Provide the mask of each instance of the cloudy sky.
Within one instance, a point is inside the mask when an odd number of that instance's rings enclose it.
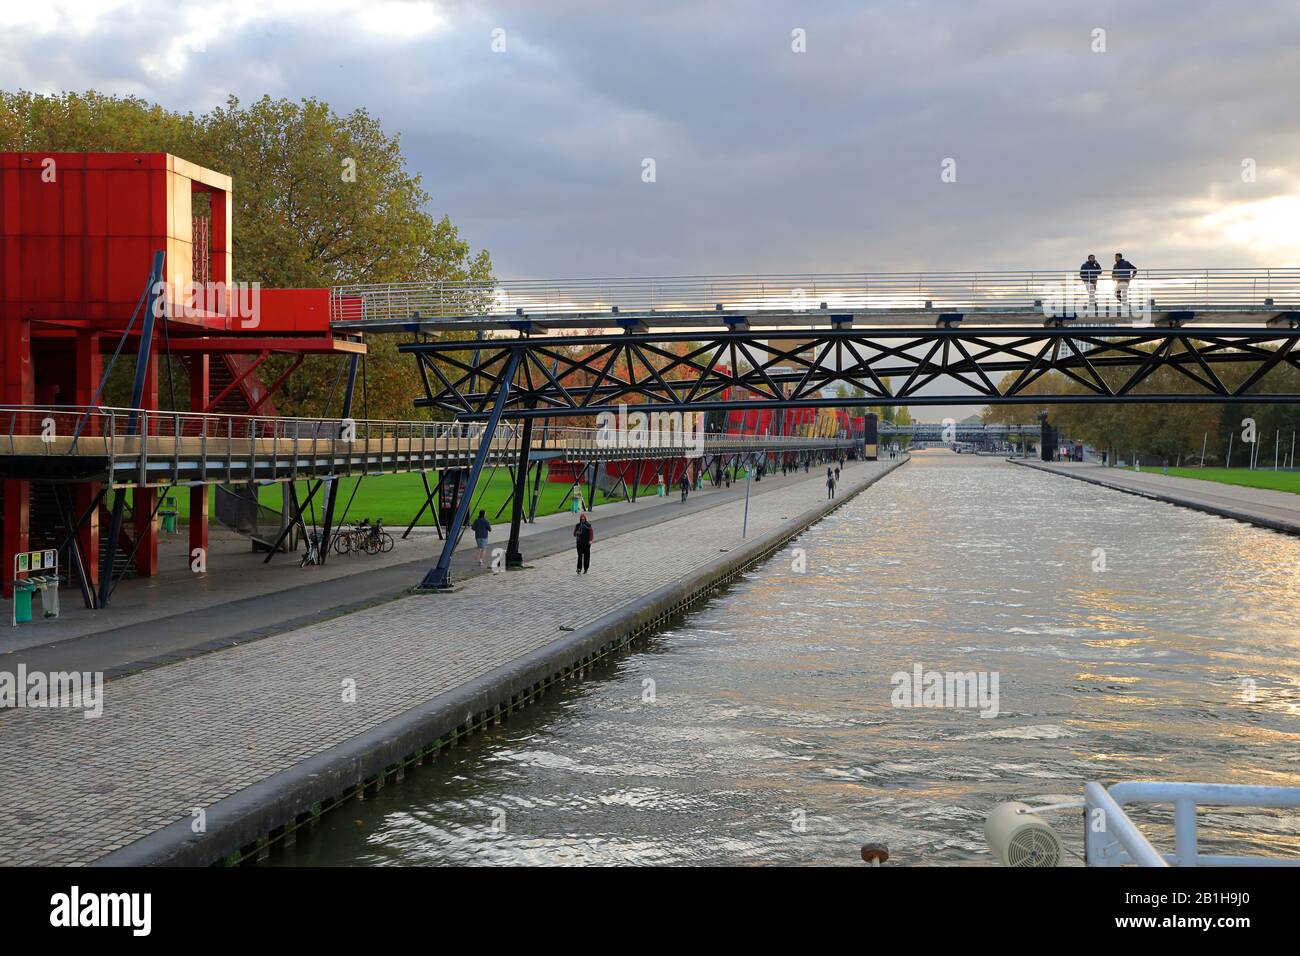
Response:
[[[1300,260],[1300,9],[1293,0],[1109,2],[718,2],[291,0],[0,2],[0,87],[50,91],[91,89],[140,95],[173,108],[202,110],[236,96],[319,96],[341,111],[363,105],[401,136],[410,163],[473,245],[490,249],[501,277],[749,272],[950,270],[1068,266],[1121,249],[1141,267],[1295,264]],[[941,181],[943,160],[955,160],[956,182]],[[655,182],[642,182],[645,159],[655,162]]]
[[[341,112],[363,106],[402,138],[405,154],[433,197],[431,213],[448,213],[474,248],[488,248],[501,278],[702,274],[1069,268],[1093,251],[1105,263],[1119,249],[1142,268],[1300,265],[1300,7],[1293,0],[1046,3],[1041,0],[822,0],[801,2],[558,0],[84,0],[0,0],[0,87],[48,92],[88,89],[141,96],[179,110],[206,110],[227,98],[319,96]],[[971,408],[919,409],[925,420]],[[642,178],[647,159],[654,162],[654,182]],[[946,160],[956,181],[942,180]]]

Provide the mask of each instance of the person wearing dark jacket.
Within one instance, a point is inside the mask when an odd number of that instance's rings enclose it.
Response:
[[[1096,315],[1097,309],[1096,297],[1097,289],[1097,284],[1103,270],[1094,254],[1090,254],[1080,268],[1079,274],[1087,289],[1088,303],[1088,310],[1090,314]]]
[[[594,530],[589,522],[586,514],[582,513],[573,531],[577,552],[577,574],[587,573],[590,563],[591,544],[594,540]]]
[[[690,490],[690,481],[687,474],[684,472],[680,482],[681,494],[682,503],[686,501]]]
[[[1133,264],[1123,257],[1122,253],[1114,253],[1115,263],[1111,272],[1112,278],[1115,282],[1115,296],[1121,307],[1128,307],[1128,300],[1129,284],[1135,276],[1137,270]]]
[[[476,546],[476,558],[480,567],[483,566],[485,553],[488,543],[488,536],[492,529],[484,510],[480,510],[478,516],[472,525]]]

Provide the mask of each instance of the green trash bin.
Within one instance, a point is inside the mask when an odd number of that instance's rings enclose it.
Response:
[[[178,509],[173,498],[170,495],[165,497],[161,503],[159,514],[161,518],[163,531],[166,533],[175,533],[178,514]]]
[[[18,582],[14,589],[14,599],[15,604],[14,619],[16,623],[32,622],[32,601],[33,589]]]

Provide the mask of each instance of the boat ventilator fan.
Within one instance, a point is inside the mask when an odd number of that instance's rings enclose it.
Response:
[[[999,804],[986,818],[985,835],[989,847],[1002,865],[1010,867],[1057,867],[1063,864],[1064,846],[1056,831],[1026,804],[1017,802]]]

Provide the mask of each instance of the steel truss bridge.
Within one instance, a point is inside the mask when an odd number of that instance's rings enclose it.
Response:
[[[1105,274],[1096,284],[1083,282],[1076,271],[675,277],[345,286],[333,291],[330,320],[336,332],[409,334],[399,348],[416,360],[425,392],[416,405],[443,410],[461,421],[485,421],[491,435],[503,420],[521,421],[526,448],[532,420],[613,412],[624,402],[662,411],[973,404],[1300,402],[1295,386],[1261,390],[1272,371],[1300,372],[1300,269],[1140,270],[1123,282]],[[429,588],[450,586],[449,547],[424,581]],[[1185,390],[1154,391],[1150,378],[1160,370],[1173,370]],[[1071,387],[1034,387],[1050,371]]]
[[[339,287],[331,298],[331,323],[338,332],[409,334],[400,349],[416,359],[425,393],[415,404],[445,411],[460,421],[485,421],[490,434],[504,420],[523,420],[526,447],[529,421],[614,411],[624,402],[668,412],[878,405],[1050,405],[1062,402],[1300,402],[1297,386],[1260,390],[1274,368],[1300,372],[1300,268],[1278,269],[1167,269],[1086,283],[1075,271],[822,274],[461,282]],[[1186,389],[1159,393],[1148,380],[1160,369],[1173,369]],[[450,548],[424,580],[428,587],[450,586]],[[1074,389],[1034,386],[1051,371]]]

